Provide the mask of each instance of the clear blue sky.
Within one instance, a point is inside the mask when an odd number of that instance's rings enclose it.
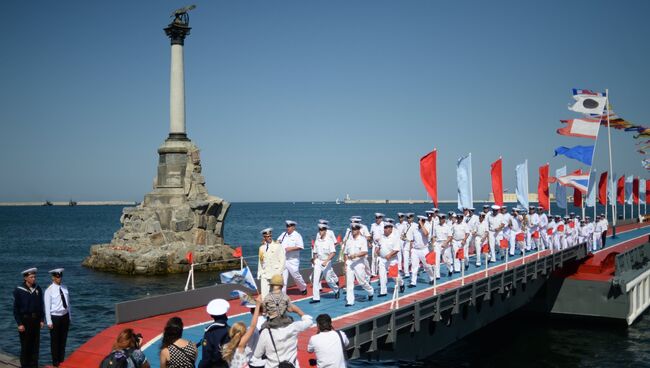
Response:
[[[515,1],[195,1],[198,7],[190,15],[192,30],[185,47],[186,99],[188,135],[200,148],[209,192],[232,201],[272,201],[333,200],[348,193],[355,198],[425,198],[419,175],[419,158],[435,147],[439,150],[439,189],[441,198],[456,198],[455,165],[457,157],[472,151],[475,199],[486,198],[489,191],[489,163],[503,155],[505,187],[514,188],[514,165],[529,159],[531,192],[537,187],[537,166],[550,161],[552,171],[567,162],[569,170],[580,167],[575,161],[552,157],[555,146],[589,144],[588,140],[558,136],[559,120],[578,116],[567,109],[571,88],[609,89],[615,112],[634,123],[650,125],[647,97],[650,59],[650,1],[559,1],[531,2]],[[166,1],[15,1],[3,3],[0,69],[0,121],[2,130],[0,200],[141,200],[150,189],[156,171],[157,149],[168,133],[170,47],[163,31],[172,10],[190,3]],[[612,131],[615,172],[645,176],[631,133]],[[606,132],[601,128],[594,168],[607,169]]]

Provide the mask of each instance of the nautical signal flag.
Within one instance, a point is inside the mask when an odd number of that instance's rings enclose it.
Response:
[[[481,253],[485,254],[490,253],[489,243],[488,245],[488,243],[484,243],[481,248]]]
[[[604,206],[607,205],[607,184],[608,174],[607,172],[603,172],[600,177],[598,187],[598,199],[600,204]]]
[[[464,249],[460,247],[456,253],[456,258],[462,261],[463,260],[465,259]]]
[[[398,268],[398,264],[393,264],[395,265],[391,265],[388,269],[388,277],[395,278],[397,278],[399,275]]]
[[[592,161],[594,149],[595,145],[587,146],[581,146],[579,145],[574,147],[568,148],[570,147],[561,146],[555,149],[554,153],[554,157],[559,155],[563,155],[581,162],[589,166],[592,166]]]
[[[337,241],[337,243],[341,243],[342,241],[342,236],[339,234],[336,239]]]
[[[432,199],[434,206],[438,208],[437,180],[437,152],[435,148],[433,151],[424,156],[420,160],[420,171],[421,179],[425,188]]]
[[[575,102],[571,105],[568,106],[569,110],[587,115],[595,116],[599,116],[603,114],[606,105],[607,97],[601,95],[585,94],[577,94],[573,96]]]
[[[560,122],[567,124],[566,126],[557,130],[558,134],[566,136],[578,137],[582,138],[597,139],[601,120],[599,119],[570,119],[568,120],[560,120]]]
[[[437,259],[435,251],[432,251],[428,253],[427,254],[425,257],[427,264],[432,265],[436,265],[437,263]]]
[[[189,264],[193,264],[193,252],[189,251],[191,252],[187,252],[185,257]]]
[[[565,186],[572,187],[579,190],[584,193],[587,193],[588,189],[589,178],[590,176],[588,172],[583,172],[579,169],[568,175],[558,177],[558,181],[561,185]]]
[[[232,254],[234,258],[238,258],[242,257],[243,253],[242,252],[242,246],[238,247],[234,250],[233,254]]]
[[[499,245],[500,243],[500,248],[503,249],[507,249],[509,247],[509,243],[507,239],[501,239]]]
[[[492,190],[494,198],[494,202],[496,205],[503,206],[503,190],[502,167],[502,158],[500,158],[491,164],[491,168]]]

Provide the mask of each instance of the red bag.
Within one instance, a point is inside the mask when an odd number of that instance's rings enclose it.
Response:
[[[436,265],[436,255],[435,251],[432,251],[428,253],[425,258],[428,265]]]

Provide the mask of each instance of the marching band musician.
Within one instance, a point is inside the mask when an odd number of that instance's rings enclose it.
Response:
[[[340,295],[340,291],[338,285],[338,278],[332,267],[332,259],[336,256],[335,241],[327,233],[330,227],[326,224],[318,223],[319,234],[314,243],[314,247],[312,261],[312,265],[314,269],[312,285],[313,289],[313,296],[310,302],[311,304],[320,302],[321,276],[323,274],[327,283],[334,293],[336,300]]]
[[[378,251],[378,268],[380,285],[380,289],[378,297],[382,297],[387,295],[387,284],[388,278],[387,276],[389,268],[398,264],[398,260],[397,256],[401,249],[400,240],[393,235],[394,225],[388,221],[384,225],[384,231],[382,236],[377,243],[379,244]],[[404,292],[404,284],[401,278],[398,277],[400,292]]]
[[[360,286],[367,292],[369,301],[373,299],[374,290],[367,280],[366,270],[368,249],[368,239],[361,234],[361,223],[354,222],[350,225],[351,235],[346,239],[345,246],[346,282],[346,307],[353,306],[355,301],[354,286],[355,279]]]

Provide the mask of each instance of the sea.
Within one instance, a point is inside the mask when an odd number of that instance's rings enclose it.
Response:
[[[119,221],[123,206],[25,206],[21,207],[0,207],[0,296],[0,330],[0,351],[13,355],[19,354],[19,340],[12,310],[14,288],[22,281],[21,270],[32,267],[39,268],[37,281],[44,290],[51,283],[47,270],[64,267],[64,283],[69,287],[72,320],[67,349],[67,355],[93,336],[114,323],[114,305],[119,302],[184,290],[187,274],[163,276],[124,276],[90,270],[80,265],[93,244],[108,243],[120,226]],[[376,366],[495,367],[518,366],[571,367],[650,367],[650,317],[645,313],[633,326],[607,321],[545,317],[519,312],[504,318],[421,361],[355,361],[351,366],[364,367]],[[282,232],[287,219],[296,221],[307,248],[317,232],[316,224],[319,219],[327,219],[336,234],[343,234],[351,216],[360,215],[368,226],[378,211],[396,219],[398,212],[412,212],[422,215],[432,204],[336,204],[332,202],[297,202],[293,203],[233,203],[226,218],[224,233],[226,243],[234,247],[241,246],[245,258],[254,270],[257,264],[256,257],[261,229],[272,226],[276,237]],[[219,278],[217,273],[196,273],[196,287],[214,285]],[[44,329],[41,334],[41,364],[49,363],[49,334]],[[454,203],[440,203],[441,211],[458,211]],[[302,267],[309,266],[308,253],[303,252]],[[569,204],[569,212],[581,213],[581,208],[574,208]],[[564,214],[566,210],[552,207],[553,213]],[[593,208],[587,208],[587,214],[593,217]],[[474,203],[478,209],[484,203]],[[605,212],[599,206],[597,213]]]

